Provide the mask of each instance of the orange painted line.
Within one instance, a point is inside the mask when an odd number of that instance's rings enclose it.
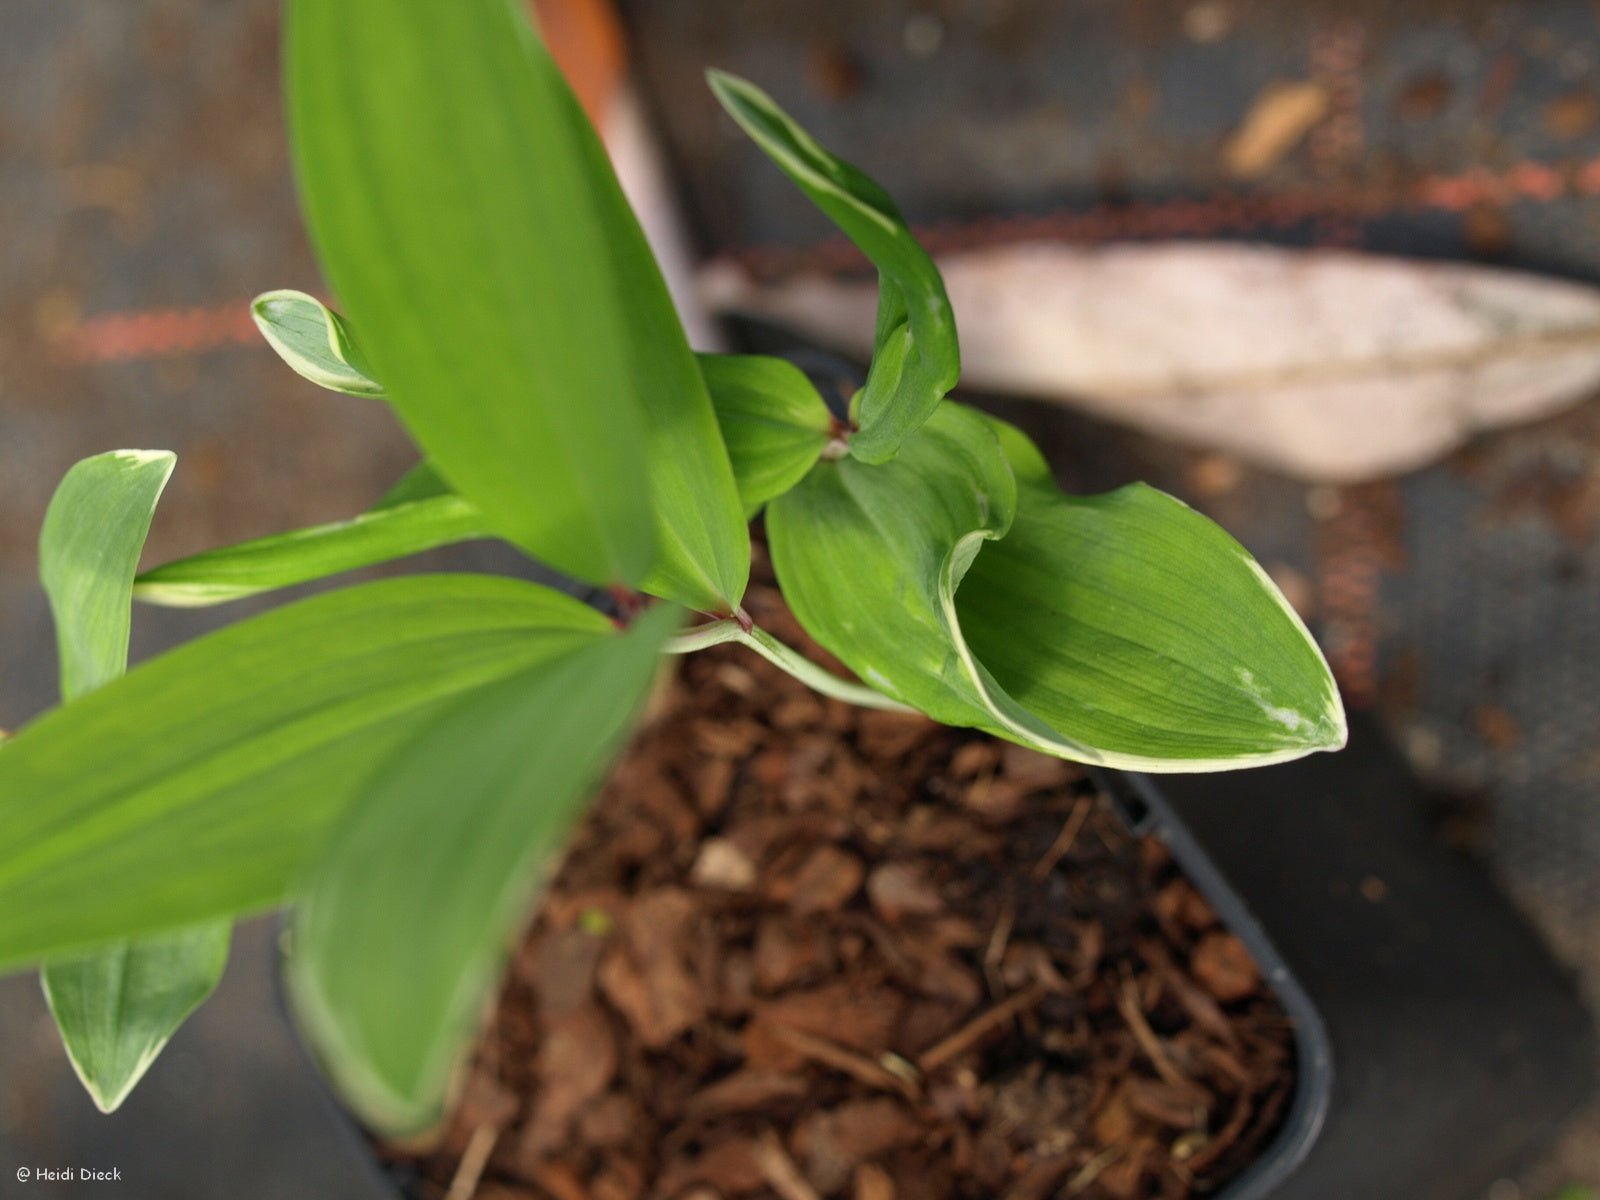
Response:
[[[81,362],[107,362],[190,355],[230,347],[257,344],[264,346],[250,315],[250,302],[246,300],[224,305],[171,308],[106,314],[82,320],[65,338],[71,358]]]
[[[1274,192],[1228,192],[1200,199],[1189,198],[1110,205],[1009,218],[985,218],[969,222],[917,224],[914,232],[934,254],[1038,240],[1089,243],[1114,240],[1177,237],[1191,238],[1287,229],[1313,220],[1372,217],[1411,210],[1434,210],[1458,214],[1484,202],[1502,205],[1523,201],[1544,202],[1600,195],[1600,158],[1573,165],[1524,160],[1498,172],[1476,167],[1455,175],[1426,175],[1402,192],[1374,189],[1364,192],[1330,188]],[[754,246],[735,248],[728,253],[760,277],[772,278],[805,269],[829,272],[861,271],[866,262],[846,239],[836,236],[808,247]]]
[[[190,355],[237,347],[264,345],[250,317],[248,300],[231,304],[110,313],[85,319],[66,332],[64,339],[69,356],[78,362],[113,362]],[[605,115],[626,77],[626,48],[621,25],[609,0],[530,0],[547,43],[595,126],[603,128]]]

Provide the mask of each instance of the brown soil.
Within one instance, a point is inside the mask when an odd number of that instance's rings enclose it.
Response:
[[[709,1200],[745,1198],[1172,1200],[1211,1192],[1257,1155],[1280,1121],[1293,1087],[1291,1028],[1252,961],[1155,841],[1131,839],[1082,771],[982,736],[822,699],[738,647],[689,657],[587,820],[514,964],[460,1106],[438,1153],[412,1160],[418,1196],[494,1200]],[[756,589],[747,603],[759,622],[797,644],[802,640],[773,592]]]

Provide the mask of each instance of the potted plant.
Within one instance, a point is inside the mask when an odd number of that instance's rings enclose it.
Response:
[[[743,686],[798,699],[789,677],[824,698],[798,707],[864,736],[855,705],[905,727],[875,759],[1010,783],[1010,807],[960,831],[1011,830],[1023,801],[1052,789],[1074,799],[1033,864],[1050,880],[1093,815],[1071,774],[1028,764],[1061,760],[1120,770],[1206,772],[1287,761],[1344,744],[1345,716],[1326,664],[1301,621],[1246,552],[1212,522],[1138,484],[1097,498],[1064,496],[1021,431],[945,398],[960,374],[956,332],[938,275],[881,188],[819,146],[750,83],[715,73],[710,82],[729,113],[879,268],[882,288],[873,365],[845,414],[833,414],[803,372],[775,358],[692,355],[652,258],[593,132],[524,17],[504,0],[291,2],[287,38],[293,141],[308,225],[345,317],[303,292],[267,292],[256,321],[283,358],[314,383],[388,403],[417,443],[423,461],[369,512],[351,520],[222,549],[136,575],[138,556],[173,456],[123,450],[79,463],[61,484],[41,536],[41,571],[57,622],[65,705],[17,733],[1,751],[0,966],[39,967],[73,1064],[98,1103],[114,1108],[220,974],[233,918],[287,907],[286,988],[303,1036],[342,1098],[374,1132],[404,1140],[436,1129],[459,1091],[466,1056],[515,934],[659,673],[660,658],[734,646],[768,663]],[[932,1075],[1047,999],[1077,1019],[1058,968],[1010,962],[1005,938],[974,948],[964,914],[938,912],[941,880],[903,862],[885,874],[813,843],[765,858],[734,840],[691,865],[706,885],[736,894],[770,868],[789,911],[811,916],[867,905],[881,918],[851,936],[924,982],[950,962],[876,943],[885,922],[941,917],[942,948],[988,964],[1011,995],[932,1043],[923,1059],[861,1055],[814,1028],[777,1036],[789,1053],[884,1094],[807,1134],[811,1148],[917,1103],[971,1104]],[[503,539],[610,600],[606,614],[552,587],[482,575],[422,575],[362,584],[269,611],[126,672],[130,598],[184,605],[229,601],[480,536]],[[1158,1125],[1202,1158],[1212,1119],[1146,1017],[1138,979],[1101,995],[1160,1086],[1132,1093],[1114,1076],[1091,1108]],[[658,961],[661,921],[580,903],[559,930],[630,942],[609,992],[651,1050],[692,1032],[678,1021],[651,1047],[653,1008],[680,979]],[[985,1166],[1006,1187],[1107,1186],[1113,1158],[1072,1159],[1063,1148]],[[752,1152],[768,1186],[805,1196],[793,1146],[759,1141]],[[777,587],[750,593],[750,520],[762,513]],[[1190,1022],[1219,1021],[1220,1008],[1177,974],[1164,986]],[[823,1187],[880,1196],[895,1180],[866,1160]],[[1277,971],[1263,942],[1251,967],[1219,930],[1217,972]],[[1206,931],[1216,923],[1176,888],[1172,921]],[[848,814],[812,837],[849,844],[872,839]],[[1001,743],[939,733],[926,717],[1042,755],[1002,761]],[[1325,1089],[1325,1067],[1301,1040],[1304,1077]],[[1302,1093],[1302,1145],[1315,1126],[1315,1091]],[[1147,850],[1143,870],[1164,879],[1160,851]],[[800,652],[801,630],[834,660]],[[1316,1020],[1292,995],[1304,1038]]]

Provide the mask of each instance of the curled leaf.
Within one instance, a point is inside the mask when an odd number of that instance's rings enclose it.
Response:
[[[879,463],[893,458],[903,441],[926,421],[960,376],[960,356],[954,317],[938,269],[916,240],[889,194],[859,169],[829,153],[762,90],[733,75],[712,70],[708,76],[713,92],[726,110],[798,187],[845,233],[879,270],[879,292],[871,368],[855,406],[859,429],[850,440],[850,454],[864,462]]]
[[[313,296],[295,290],[278,290],[258,296],[251,306],[253,320],[267,342],[290,367],[307,380],[324,388],[345,394],[371,398],[384,398],[384,387],[373,378],[345,320]]]
[[[1177,501],[1140,484],[1097,497],[1067,497],[1057,490],[1037,452],[1018,431],[954,405],[944,405],[888,465],[825,461],[769,509],[768,527],[779,580],[806,629],[868,683],[944,722],[979,727],[1059,757],[1118,767],[1158,771],[1203,771],[1282,761],[1344,744],[1344,714],[1326,664],[1303,625],[1255,562],[1223,530]]]

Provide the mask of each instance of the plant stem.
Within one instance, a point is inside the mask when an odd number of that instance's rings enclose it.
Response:
[[[742,630],[732,618],[725,618],[699,626],[669,639],[665,645],[664,652],[671,654],[686,654],[742,639]]]
[[[864,685],[842,679],[807,659],[760,628],[754,628],[747,634],[741,633],[739,639],[763,657],[822,694],[864,707],[910,713],[914,710]]]
[[[840,678],[809,660],[756,626],[746,633],[732,617],[700,626],[670,640],[665,647],[666,653],[685,654],[734,641],[742,643],[778,667],[823,695],[863,707],[892,711],[910,712],[914,710],[864,685]]]

